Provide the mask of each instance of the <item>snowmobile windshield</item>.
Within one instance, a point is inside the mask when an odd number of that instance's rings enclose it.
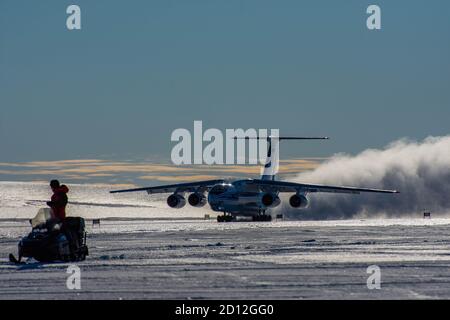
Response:
[[[51,212],[51,208],[40,208],[38,212],[35,217],[31,219],[31,224],[33,229],[34,228],[41,224],[46,222],[47,220],[51,219],[52,215]]]

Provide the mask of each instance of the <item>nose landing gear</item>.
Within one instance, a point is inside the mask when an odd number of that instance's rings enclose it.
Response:
[[[272,221],[272,216],[268,214],[264,214],[266,213],[263,211],[260,212],[260,213],[253,216],[252,217],[252,221],[264,222],[268,222]],[[217,222],[221,223],[222,222],[229,222],[236,221],[236,217],[228,213],[224,212],[223,215],[218,215],[217,218]]]

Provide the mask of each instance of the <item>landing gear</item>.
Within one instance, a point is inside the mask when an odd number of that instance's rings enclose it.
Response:
[[[252,218],[253,221],[263,221],[267,222],[272,221],[272,216],[270,215],[266,215],[264,211],[263,213],[257,214],[259,215],[254,215]]]
[[[228,215],[225,213],[222,215],[218,215],[217,218],[217,222],[229,222],[233,221],[233,217],[232,215]]]

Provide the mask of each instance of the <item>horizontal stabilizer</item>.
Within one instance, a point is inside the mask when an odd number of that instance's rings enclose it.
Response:
[[[248,137],[234,137],[235,140],[242,139],[248,140],[252,139],[267,139],[290,140],[328,140],[331,138],[327,137],[304,137],[284,136],[276,137],[278,136],[259,137],[250,137],[246,136]]]

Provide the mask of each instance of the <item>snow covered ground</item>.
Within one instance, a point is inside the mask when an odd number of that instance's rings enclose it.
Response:
[[[205,209],[199,211],[191,209],[174,210],[166,209],[163,200],[142,195],[111,197],[104,186],[72,186],[70,214],[83,216],[88,219],[102,217],[101,226],[93,226],[89,219],[87,224],[90,255],[86,261],[77,264],[81,270],[81,290],[68,290],[66,286],[68,263],[41,264],[31,260],[27,265],[14,266],[7,261],[8,252],[16,253],[18,240],[30,230],[28,220],[50,195],[45,184],[12,184],[0,182],[0,299],[130,299],[135,298],[156,299],[355,299],[450,298],[450,219],[381,219],[322,221],[291,221],[218,223],[213,220],[203,220],[203,214],[212,212]],[[368,290],[366,283],[368,276],[366,268],[375,264],[381,268],[381,289]]]
[[[4,221],[0,225],[0,298],[26,299],[98,299],[102,298],[189,299],[229,298],[246,299],[349,299],[450,298],[450,221],[435,221],[431,220],[410,221],[357,221],[299,222],[279,221],[268,223],[243,222],[239,223],[219,224],[213,221],[191,220],[104,220],[100,227],[88,227],[91,254],[86,261],[78,264],[81,269],[81,291],[66,289],[67,263],[43,264],[32,262],[24,266],[11,265],[7,261],[7,253],[16,251],[17,240],[29,229],[25,221]],[[381,290],[368,290],[366,283],[368,276],[366,268],[374,264],[381,268]]]

